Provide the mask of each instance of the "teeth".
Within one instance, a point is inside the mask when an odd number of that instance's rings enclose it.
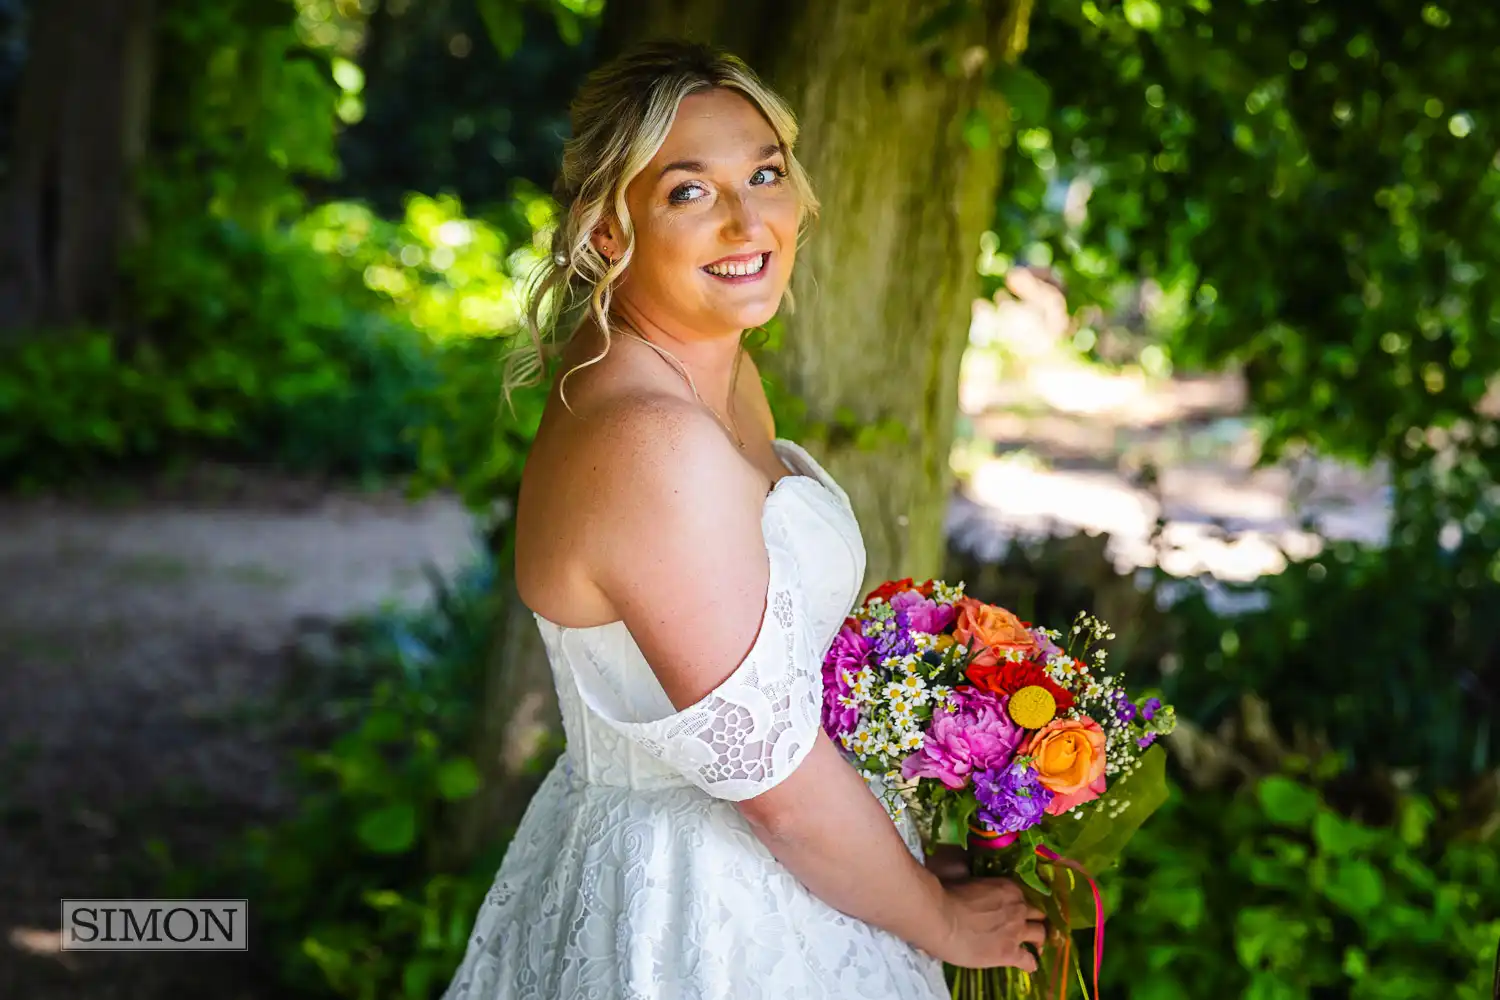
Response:
[[[763,268],[767,255],[761,254],[749,261],[735,262],[717,265],[712,265],[705,268],[710,273],[723,276],[744,276],[758,273]]]

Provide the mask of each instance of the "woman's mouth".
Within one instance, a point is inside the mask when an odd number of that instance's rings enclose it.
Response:
[[[727,257],[700,269],[718,280],[728,283],[736,284],[753,282],[761,279],[766,273],[766,267],[769,261],[770,251],[760,253]]]

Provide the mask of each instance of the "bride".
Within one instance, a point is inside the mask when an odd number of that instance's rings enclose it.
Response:
[[[540,374],[544,331],[574,302],[587,311],[560,351],[565,374],[554,387],[524,473],[517,519],[516,581],[545,641],[563,712],[568,747],[532,801],[478,917],[446,1000],[600,1000],[774,998],[781,1000],[946,998],[940,962],[1031,969],[1044,924],[1009,880],[940,878],[927,867],[909,819],[898,821],[820,728],[821,658],[860,592],[866,556],[847,496],[805,450],[776,436],[760,377],[741,346],[741,332],[768,322],[786,294],[800,235],[817,202],[792,151],[797,129],[789,109],[736,58],[689,43],[653,43],[591,75],[577,98],[558,191],[565,209],[532,310],[534,342],[507,370],[507,390]]]

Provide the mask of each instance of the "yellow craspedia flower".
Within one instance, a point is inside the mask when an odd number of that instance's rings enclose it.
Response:
[[[1051,692],[1040,686],[1032,685],[1021,688],[1011,696],[1008,705],[1008,711],[1012,719],[1019,725],[1027,729],[1040,729],[1054,719],[1057,710],[1056,701]]]

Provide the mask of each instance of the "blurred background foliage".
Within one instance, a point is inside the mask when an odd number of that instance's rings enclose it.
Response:
[[[1007,144],[1006,181],[975,264],[989,294],[1016,265],[1051,269],[1078,315],[1073,345],[1100,365],[1137,364],[1152,374],[1226,368],[1244,372],[1267,459],[1307,451],[1391,468],[1394,527],[1381,546],[1338,543],[1241,589],[1258,599],[1232,613],[1160,571],[1127,577],[1103,570],[1102,540],[1074,537],[1015,545],[997,561],[952,548],[946,575],[1042,621],[1092,607],[1119,625],[1124,666],[1167,691],[1187,724],[1174,750],[1176,794],[1108,885],[1123,920],[1111,925],[1107,995],[1136,998],[1483,998],[1500,928],[1496,724],[1500,668],[1500,520],[1495,509],[1496,427],[1484,401],[1500,369],[1494,278],[1500,274],[1500,81],[1486,71],[1500,45],[1500,13],[1480,3],[1325,0],[1058,0],[1035,7],[1025,60],[992,74],[1001,118],[969,124],[976,141]],[[22,490],[81,484],[107,472],[178,467],[211,458],[456,492],[493,527],[493,553],[420,615],[380,615],[345,630],[336,664],[310,664],[311,686],[286,694],[292,714],[313,719],[297,814],[243,840],[212,866],[184,868],[158,845],[164,881],[185,891],[239,888],[256,900],[279,996],[434,997],[462,951],[470,918],[505,844],[455,866],[444,817],[477,791],[473,705],[498,628],[509,507],[543,399],[540,389],[501,406],[496,363],[556,209],[547,196],[566,129],[566,101],[594,58],[600,0],[159,0],[149,136],[133,191],[142,225],[120,260],[120,310],[107,321],[68,328],[0,326],[0,478]],[[11,165],[29,5],[0,0],[0,163]],[[784,432],[794,437],[805,407],[771,385]]]

